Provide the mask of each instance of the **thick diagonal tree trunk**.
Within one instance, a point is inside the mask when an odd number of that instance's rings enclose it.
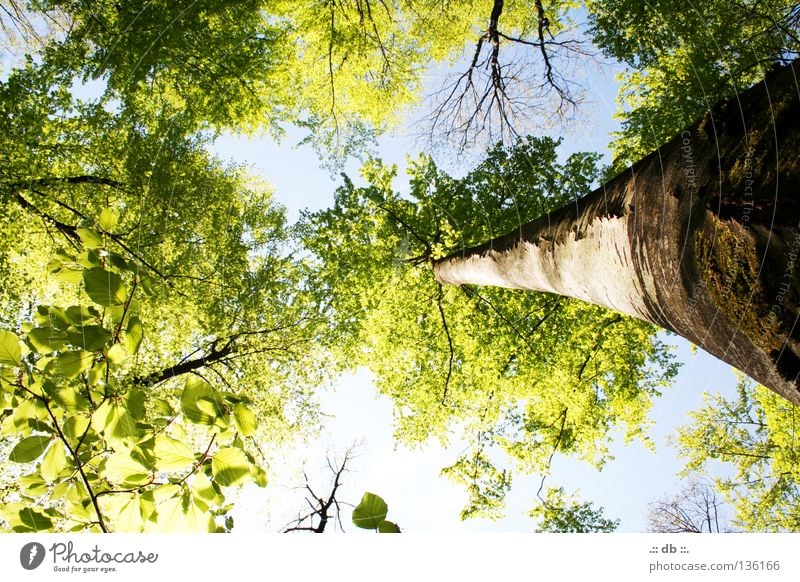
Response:
[[[522,226],[518,231],[442,259],[433,266],[439,283],[489,285],[550,292],[588,301],[648,321],[679,334],[793,402],[800,403],[800,274],[800,138],[799,63],[770,75],[766,81],[717,106],[694,125],[614,179],[578,201]]]

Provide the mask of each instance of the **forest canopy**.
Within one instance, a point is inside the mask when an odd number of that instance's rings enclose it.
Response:
[[[679,365],[665,336],[650,322],[554,293],[442,284],[434,277],[434,263],[577,201],[669,140],[723,99],[737,94],[798,55],[800,6],[786,0],[709,1],[699,17],[676,0],[649,2],[350,0],[325,3],[203,0],[190,2],[6,0],[0,13],[3,55],[0,106],[0,529],[15,531],[231,531],[231,500],[245,483],[269,487],[270,466],[281,462],[281,446],[316,438],[326,419],[318,397],[343,372],[369,368],[378,392],[392,399],[396,443],[421,448],[433,439],[463,442],[463,453],[441,472],[469,493],[461,517],[500,517],[515,475],[542,477],[532,511],[540,531],[613,531],[619,523],[563,487],[544,487],[554,456],[572,456],[602,468],[616,434],[648,445],[652,400],[670,387]],[[715,485],[736,509],[736,528],[774,531],[796,531],[793,405],[743,381],[737,402],[712,397],[677,437],[691,473],[705,470],[712,458],[734,463],[736,477],[718,477]],[[330,169],[360,157],[361,176],[344,176],[328,207],[290,222],[265,177],[211,154],[213,142],[225,132],[279,140],[298,129]],[[579,116],[585,95],[583,71],[606,58],[623,67],[617,99],[621,129],[609,145],[616,159],[606,168],[600,152],[560,151],[562,140],[540,135],[543,127]],[[380,161],[380,137],[416,118],[427,151],[409,152],[408,186],[399,186],[398,169]],[[435,152],[461,153],[479,150],[481,159],[455,176],[438,167]],[[731,450],[762,450],[758,461],[744,461]]]

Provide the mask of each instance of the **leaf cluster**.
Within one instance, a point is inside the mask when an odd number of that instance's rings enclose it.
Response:
[[[136,297],[151,293],[138,275],[138,266],[109,251],[89,250],[78,256],[60,255],[58,269],[81,284],[85,299],[70,307],[39,306],[32,322],[23,325],[20,334],[0,330],[0,406],[4,411],[0,435],[15,442],[7,460],[20,466],[12,491],[6,494],[0,516],[11,531],[225,531],[232,526],[227,514],[226,488],[252,481],[264,487],[267,477],[246,441],[259,430],[252,400],[240,394],[220,391],[194,375],[182,384],[154,389],[134,376],[134,362],[143,344],[142,306]],[[105,226],[111,226],[117,218],[110,210],[103,215]]]

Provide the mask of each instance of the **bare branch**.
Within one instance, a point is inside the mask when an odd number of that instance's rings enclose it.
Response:
[[[330,492],[326,498],[317,495],[311,487],[308,477],[304,471],[305,487],[311,497],[305,499],[311,511],[299,516],[291,523],[295,525],[288,525],[283,529],[283,533],[306,531],[314,533],[323,533],[332,517],[339,523],[339,527],[344,531],[340,515],[341,511],[340,504],[336,496],[342,484],[342,476],[348,470],[347,466],[353,457],[355,446],[354,444],[345,451],[344,456],[340,463],[331,460],[330,455],[326,457],[327,465],[333,476]],[[318,520],[315,526],[313,520]]]
[[[442,285],[439,285],[439,291],[437,299],[437,304],[444,330],[448,341],[449,351],[449,355],[448,368],[444,383],[443,391],[441,400],[441,404],[445,406],[449,385],[453,370],[454,358],[454,346],[443,307],[442,303],[443,297],[443,289]]]
[[[433,94],[434,106],[425,123],[428,138],[434,146],[438,144],[456,145],[457,155],[474,146],[501,141],[513,141],[525,134],[549,124],[555,116],[565,121],[576,110],[580,100],[576,84],[567,80],[555,61],[564,57],[572,59],[594,55],[583,41],[573,38],[556,38],[570,31],[559,31],[555,36],[551,31],[551,23],[540,0],[535,1],[537,23],[535,39],[527,39],[505,33],[501,29],[504,0],[494,0],[487,29],[478,37],[474,51],[465,71],[445,80],[440,90]],[[503,49],[504,45],[513,47]]]

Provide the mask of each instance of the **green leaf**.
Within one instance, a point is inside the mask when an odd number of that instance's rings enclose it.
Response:
[[[208,384],[200,379],[193,377],[189,377],[186,381],[184,389],[181,397],[181,406],[185,415],[190,422],[197,424],[210,425],[214,424],[217,416],[221,414],[222,410],[220,401],[214,389]],[[210,410],[207,406],[211,405]],[[206,408],[205,411],[201,406]]]
[[[254,413],[246,406],[240,403],[235,405],[234,410],[234,422],[237,429],[241,435],[246,437],[251,436],[256,432],[257,426],[257,419]]]
[[[104,434],[105,438],[112,444],[119,443],[124,443],[138,438],[139,432],[135,422],[127,406],[123,403],[116,402],[111,405],[107,419]]]
[[[384,500],[379,496],[368,492],[365,492],[358,506],[353,510],[352,517],[352,521],[357,527],[365,529],[377,529],[385,519],[388,512],[388,507]]]
[[[85,412],[89,410],[90,404],[88,400],[74,387],[65,387],[56,391],[53,396],[53,400],[68,413]]]
[[[69,343],[74,346],[82,348],[89,351],[100,351],[108,342],[112,338],[112,334],[107,330],[101,326],[95,325],[76,327],[68,331],[67,335]]]
[[[9,456],[10,460],[19,463],[25,463],[34,461],[44,452],[51,439],[49,436],[35,435],[24,438],[14,447]]]
[[[52,530],[53,524],[51,520],[43,514],[29,508],[27,508],[20,510],[19,517],[22,523],[30,528],[34,531],[41,531]]]
[[[384,520],[379,524],[378,529],[378,533],[402,533],[398,525],[388,520]]]
[[[79,415],[71,416],[65,422],[62,430],[67,437],[73,439],[77,439],[81,437],[89,426],[90,420],[87,416],[80,414]]]
[[[105,242],[102,235],[93,229],[82,228],[78,228],[77,233],[86,249],[93,249],[105,247]]]
[[[66,309],[66,316],[71,324],[77,326],[83,326],[87,324],[92,324],[98,322],[99,314],[94,307],[76,306],[72,306]]]
[[[70,324],[67,316],[65,310],[59,307],[49,306],[38,306],[35,318],[36,322],[43,327],[51,327],[63,332],[68,328]]]
[[[106,358],[112,365],[117,366],[121,365],[127,358],[128,354],[125,349],[119,344],[115,344],[107,351]]]
[[[141,531],[144,524],[142,508],[139,495],[133,495],[123,506],[119,511],[117,515],[114,519],[115,526],[114,531],[121,532],[128,532],[137,533]]]
[[[208,532],[213,525],[211,516],[203,512],[190,500],[186,500],[179,496],[167,500],[160,504],[158,511],[159,515],[159,530],[166,532]]]
[[[108,459],[105,466],[105,475],[109,480],[130,485],[140,485],[149,482],[151,477],[151,471],[140,463],[130,457],[129,453],[123,452],[115,452]]]
[[[118,216],[112,209],[106,208],[101,211],[98,221],[98,225],[101,230],[108,232],[115,228],[118,223]]]
[[[143,328],[140,320],[138,316],[131,316],[126,329],[125,342],[126,347],[129,353],[133,354],[137,353],[143,339]]]
[[[25,431],[24,434],[30,434],[30,427],[49,418],[49,415],[45,406],[37,399],[25,399],[15,408],[12,416],[13,422],[13,427],[17,433]]]
[[[142,419],[145,414],[145,402],[146,398],[144,390],[139,389],[131,389],[125,396],[123,400],[127,408],[127,412],[133,419],[138,420]]]
[[[230,486],[242,484],[251,478],[249,463],[245,455],[240,449],[232,447],[227,447],[219,450],[212,458],[212,473],[216,482],[223,486]]]
[[[33,329],[28,333],[27,338],[31,345],[37,353],[46,354],[59,350],[66,342],[68,338],[67,333],[51,327],[38,327]]]
[[[0,364],[15,366],[19,366],[21,363],[21,351],[19,338],[12,332],[4,330],[0,330]]]
[[[217,406],[215,401],[211,399],[207,398],[198,398],[196,402],[196,406],[198,410],[207,415],[211,417],[217,417]]]
[[[55,480],[58,476],[67,466],[67,459],[64,446],[60,441],[54,441],[42,459],[40,469],[42,475],[46,481],[51,482]]]
[[[194,496],[209,505],[221,505],[224,501],[224,497],[214,489],[214,487],[210,479],[203,472],[197,472],[194,476],[191,487]]]
[[[18,481],[21,488],[24,494],[31,497],[38,497],[45,494],[49,489],[47,484],[38,473],[33,473],[27,475],[21,476]]]
[[[66,266],[53,272],[55,280],[72,285],[78,283],[82,280],[83,270],[67,267]]]
[[[63,352],[54,358],[46,367],[46,372],[52,376],[59,376],[65,378],[74,378],[91,368],[95,354],[81,350],[77,351]]]
[[[254,478],[255,482],[258,487],[266,487],[268,483],[268,476],[266,472],[260,467],[256,465],[252,465],[251,472]]]
[[[193,465],[194,461],[194,454],[184,443],[165,435],[160,435],[156,437],[155,448],[155,453],[157,460],[156,466],[158,470],[169,472],[176,471],[180,471]]]
[[[127,296],[127,291],[122,281],[121,277],[117,274],[102,268],[96,267],[84,271],[83,276],[86,292],[93,301],[101,306],[110,307],[123,304],[126,300]]]
[[[108,368],[108,363],[104,360],[93,365],[90,369],[88,375],[88,382],[89,386],[94,387],[99,383],[105,379]]]

